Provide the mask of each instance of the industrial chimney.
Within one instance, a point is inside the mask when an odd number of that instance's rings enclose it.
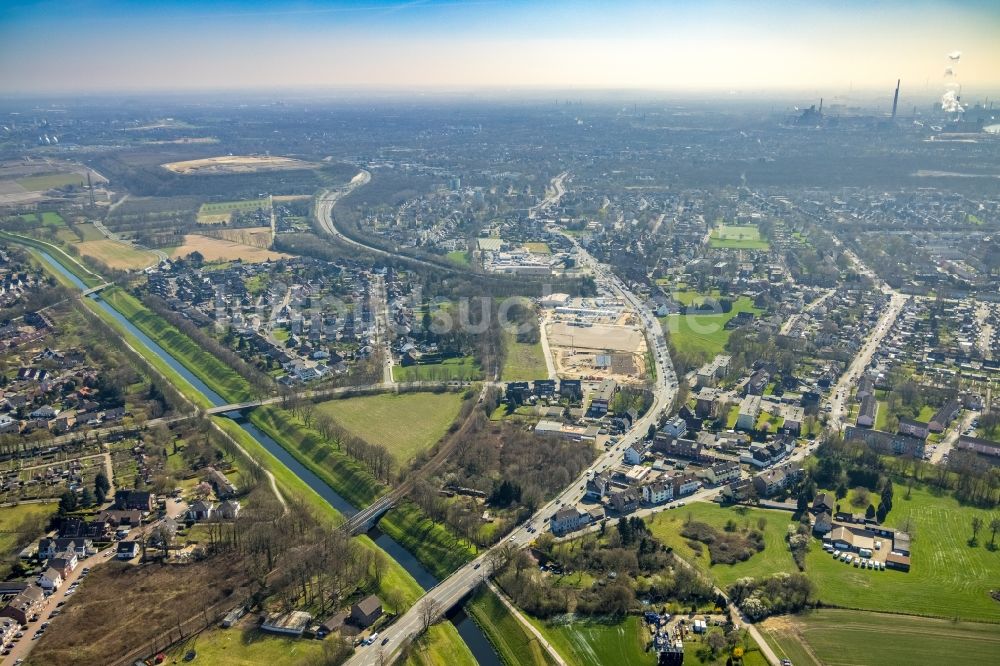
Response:
[[[893,104],[892,109],[892,119],[895,120],[897,112],[897,108],[899,95],[900,83],[901,79],[897,79],[897,85],[895,91]]]

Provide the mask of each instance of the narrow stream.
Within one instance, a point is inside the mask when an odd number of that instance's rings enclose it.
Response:
[[[312,472],[272,438],[240,416],[233,420],[334,508],[348,518],[359,511]],[[215,406],[229,404],[170,354],[136,327],[118,311],[102,299],[98,293],[90,296],[102,309],[117,320],[151,352],[159,357],[208,399]],[[440,581],[418,561],[413,555],[397,542],[374,526],[368,533],[372,540],[411,575],[425,592]],[[451,620],[481,666],[502,666],[500,659],[487,638],[478,626],[463,611],[449,615]],[[66,278],[83,292],[88,286],[45,251],[32,248],[50,266]],[[236,417],[236,413],[225,416]]]

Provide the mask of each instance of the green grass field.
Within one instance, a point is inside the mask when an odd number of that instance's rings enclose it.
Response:
[[[831,609],[823,609],[797,615],[772,618],[759,625],[766,639],[780,658],[788,658],[797,666],[853,666],[857,665],[886,666],[908,666],[912,664],[981,664],[994,663],[1000,650],[1000,630],[996,625],[959,622],[948,620]]]
[[[504,334],[503,338],[506,350],[506,354],[501,372],[501,378],[505,381],[528,381],[548,377],[548,370],[542,346],[540,342],[532,344],[520,343],[516,341],[516,337],[511,334]]]
[[[45,521],[57,511],[57,502],[46,502],[44,503],[28,503],[5,507],[0,507],[0,574],[6,575],[10,573],[12,559],[18,555],[19,543],[31,543],[44,535]],[[25,533],[21,531],[30,525],[37,525],[40,529]]]
[[[478,663],[466,644],[462,642],[454,625],[446,619],[430,627],[426,633],[415,641],[411,648],[406,660],[402,663],[406,666],[474,666]]]
[[[331,415],[345,429],[370,442],[384,445],[393,455],[398,464],[404,464],[419,453],[431,447],[441,439],[457,416],[462,402],[461,394],[448,392],[438,393],[390,393],[326,401],[317,405],[317,411]]]
[[[971,535],[970,522],[973,514],[989,520],[988,512],[963,506],[951,497],[937,496],[926,490],[913,488],[911,500],[904,499],[905,489],[896,490],[893,508],[885,523],[898,528],[909,517],[912,521],[911,570],[907,573],[893,571],[875,572],[857,569],[837,561],[815,545],[806,558],[806,572],[817,585],[817,596],[823,603],[853,608],[996,622],[1000,622],[1000,604],[990,597],[990,590],[997,588],[1000,569],[1000,551],[988,551],[989,532],[981,533],[979,547],[969,547],[967,542]]]
[[[234,402],[246,401],[250,395],[248,383],[232,369],[160,317],[148,309],[139,301],[118,287],[113,287],[102,292],[102,298],[127,318],[139,329],[173,356],[207,385],[225,399]]]
[[[306,427],[290,413],[274,405],[255,408],[250,414],[250,422],[275,440],[353,506],[362,509],[387,490],[377,482],[361,464],[336,447],[334,443],[326,441],[319,433]]]
[[[16,183],[26,190],[31,191],[45,191],[50,189],[59,188],[71,185],[81,187],[86,184],[86,177],[76,173],[53,173],[49,174],[44,174],[17,179]]]
[[[92,223],[76,224],[75,228],[82,234],[84,242],[88,241],[101,240],[105,239],[105,237]]]
[[[745,576],[760,577],[781,571],[794,573],[797,569],[785,540],[786,528],[791,522],[791,514],[787,512],[761,509],[725,508],[713,503],[696,502],[679,509],[660,512],[649,523],[651,531],[660,541],[673,548],[675,553],[707,574],[722,588]],[[680,532],[689,515],[694,520],[722,529],[730,519],[741,528],[748,526],[752,529],[758,529],[758,519],[767,520],[764,529],[765,549],[743,562],[731,565],[725,564],[711,565],[707,547],[703,547],[701,555],[694,552]]]
[[[304,663],[322,663],[323,645],[321,641],[281,636],[264,632],[254,627],[241,626],[228,629],[214,627],[176,645],[167,652],[168,663],[182,663],[183,656],[190,650],[197,652],[192,664],[226,664],[236,666],[251,666],[264,663],[273,666],[292,665]]]
[[[754,225],[722,225],[712,230],[709,243],[711,248],[728,249],[736,249],[765,250],[770,248],[766,240],[761,239],[758,227]]]
[[[624,619],[608,623],[582,620],[566,624],[553,624],[529,618],[555,648],[567,663],[577,666],[605,666],[610,664],[651,665],[656,663],[655,653],[645,651],[646,635],[640,617],[630,616]]]
[[[229,220],[233,213],[253,211],[263,209],[270,209],[270,198],[261,198],[248,200],[205,203],[200,206],[197,215],[198,222],[208,224],[224,222]]]
[[[450,358],[440,363],[407,366],[393,366],[393,379],[398,382],[467,380],[482,378],[482,371],[473,357]]]
[[[483,586],[466,606],[466,610],[488,638],[506,666],[549,666],[555,663],[551,656],[531,633],[527,631],[492,592]]]
[[[551,255],[551,250],[546,242],[528,242],[523,244],[524,250],[530,253],[544,255]]]
[[[758,316],[762,310],[753,307],[752,301],[747,297],[739,297],[733,304],[733,309],[729,313],[709,314],[674,314],[660,319],[667,327],[669,343],[681,352],[702,354],[709,358],[723,351],[732,331],[725,329],[725,324],[740,312],[752,312]]]
[[[452,251],[445,255],[448,260],[460,266],[467,267],[471,265],[470,257],[468,251]]]
[[[158,260],[157,256],[151,252],[135,248],[126,244],[107,239],[77,243],[76,246],[81,255],[89,256],[101,262],[110,268],[126,270],[144,268],[156,264]]]

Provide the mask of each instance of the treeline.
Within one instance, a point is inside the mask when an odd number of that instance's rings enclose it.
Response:
[[[206,333],[190,320],[173,310],[160,297],[149,293],[142,295],[135,293],[154,313],[160,316],[201,347],[221,360],[247,382],[254,397],[261,398],[273,393],[274,384],[270,377],[244,361],[239,355]]]

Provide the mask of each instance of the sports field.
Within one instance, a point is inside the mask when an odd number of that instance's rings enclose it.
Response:
[[[248,263],[258,263],[270,260],[271,261],[290,257],[287,254],[196,234],[186,234],[183,239],[183,245],[168,249],[168,254],[174,258],[182,258],[195,251],[201,253],[205,261],[230,261],[238,259]]]
[[[523,244],[523,248],[530,253],[544,255],[551,255],[551,250],[546,242],[528,242]]]
[[[758,227],[754,225],[721,225],[711,230],[710,241],[710,247],[724,249],[734,249],[765,250],[769,248],[769,243],[761,238]]]
[[[141,269],[157,263],[157,256],[151,252],[140,250],[120,242],[105,239],[81,242],[76,245],[81,255],[93,257],[111,268],[124,270]]]
[[[317,405],[317,411],[331,415],[345,429],[370,442],[384,445],[393,455],[397,462],[402,464],[441,439],[457,416],[462,402],[461,394],[442,391],[442,393],[390,393],[326,401]]]
[[[779,657],[788,659],[797,666],[855,666],[862,665],[881,666],[923,664],[981,664],[994,663],[1000,651],[1000,629],[997,625],[960,622],[950,620],[833,609],[822,609],[792,616],[781,616],[768,619],[758,626]]]

